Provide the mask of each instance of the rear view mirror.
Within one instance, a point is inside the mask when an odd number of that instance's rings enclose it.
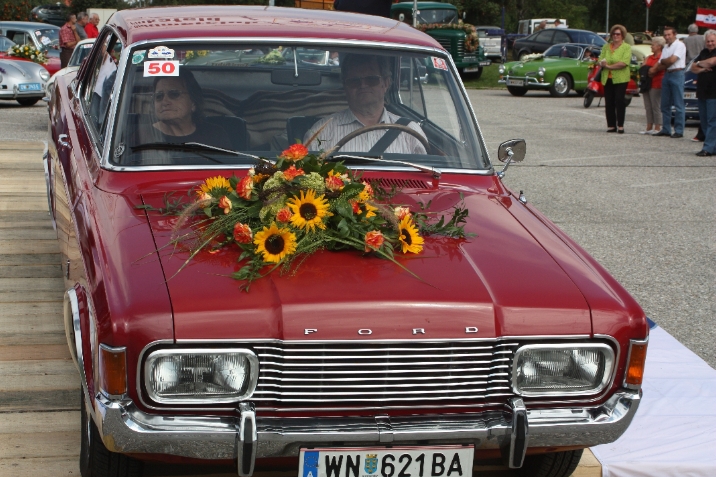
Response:
[[[499,178],[503,178],[507,169],[512,162],[520,162],[524,160],[526,153],[526,141],[523,139],[514,139],[503,142],[498,149],[498,159],[506,164],[505,165],[501,172],[496,173]]]

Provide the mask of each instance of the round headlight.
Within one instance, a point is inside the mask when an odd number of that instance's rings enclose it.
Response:
[[[499,74],[504,74],[505,70],[505,66],[504,65],[500,65],[498,69]]]
[[[41,79],[45,82],[47,82],[50,78],[51,76],[47,70],[44,69],[40,71],[39,75]]]
[[[545,72],[545,68],[544,67],[540,67],[538,70],[539,77],[540,76],[544,76]]]

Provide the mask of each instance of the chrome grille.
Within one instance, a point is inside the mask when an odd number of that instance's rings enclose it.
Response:
[[[462,39],[458,40],[457,41],[457,55],[460,57],[464,56],[464,40]]]
[[[451,39],[449,38],[437,38],[437,40],[443,48],[450,52],[452,47],[451,44]]]
[[[286,408],[351,406],[355,407],[416,406],[420,405],[503,404],[506,396],[511,396],[510,373],[514,351],[518,347],[518,342],[388,342],[272,344],[252,346],[260,361],[258,385],[251,399],[259,405],[264,403]]]

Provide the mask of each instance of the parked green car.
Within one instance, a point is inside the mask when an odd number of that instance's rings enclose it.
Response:
[[[484,50],[479,44],[477,32],[474,26],[464,23],[460,20],[457,8],[453,4],[434,2],[418,2],[417,28],[434,38],[450,53],[459,72],[464,75],[470,74],[473,79],[477,79],[481,75],[484,66],[488,66],[493,62],[485,57]],[[391,7],[391,18],[413,25],[413,1],[394,3]]]
[[[587,87],[587,78],[590,65],[594,64],[600,53],[601,49],[592,45],[571,43],[555,44],[542,54],[527,55],[522,61],[511,62],[500,66],[499,70],[500,78],[498,82],[506,85],[509,92],[515,96],[524,96],[528,90],[548,90],[553,97],[566,97],[572,89],[581,97]]]

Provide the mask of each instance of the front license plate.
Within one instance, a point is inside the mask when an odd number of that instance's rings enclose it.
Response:
[[[326,448],[304,449],[300,450],[299,477],[397,477],[401,476],[422,477],[465,477],[472,476],[474,450],[472,446],[456,446],[370,448]]]
[[[696,93],[694,92],[688,92],[684,93],[684,99],[696,99]]]
[[[42,89],[41,85],[38,83],[31,83],[27,84],[20,84],[19,87],[19,91],[41,91]]]
[[[492,62],[491,60],[487,60],[479,63],[480,66],[489,66],[493,63]]]
[[[518,80],[511,79],[507,80],[507,85],[514,86],[520,86],[520,87],[524,86],[524,81],[522,80]]]
[[[470,66],[472,67],[468,67],[464,68],[464,72],[467,73],[477,72],[479,70],[479,66]]]

